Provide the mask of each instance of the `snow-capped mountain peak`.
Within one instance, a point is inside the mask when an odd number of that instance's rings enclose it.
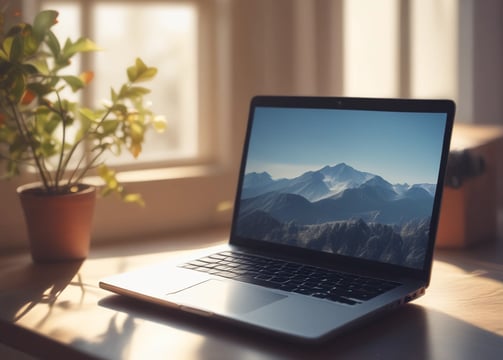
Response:
[[[344,163],[340,163],[334,166],[327,166],[315,171],[308,171],[294,178],[288,179],[284,178],[276,180],[272,178],[270,174],[266,172],[259,173],[255,172],[246,174],[244,179],[243,186],[242,197],[246,198],[261,195],[272,191],[299,195],[312,202],[330,198],[336,198],[342,195],[346,190],[362,188],[372,188],[379,189],[380,193],[391,199],[392,198],[397,199],[412,194],[410,191],[413,187],[418,187],[424,190],[429,195],[434,196],[435,185],[431,184],[417,184],[413,185],[403,184],[391,184],[382,177],[371,173],[360,171]],[[413,192],[418,195],[418,190]]]

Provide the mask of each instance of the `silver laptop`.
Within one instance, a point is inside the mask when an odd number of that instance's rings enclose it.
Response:
[[[456,105],[450,100],[426,100],[258,96],[252,99],[229,243],[217,248],[206,249],[188,257],[103,279],[99,286],[116,293],[188,312],[306,341],[320,340],[338,333],[374,315],[408,302],[424,294],[430,279],[435,236],[438,222],[442,187]]]

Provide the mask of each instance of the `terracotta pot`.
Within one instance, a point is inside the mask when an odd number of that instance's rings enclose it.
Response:
[[[76,260],[86,258],[89,252],[90,238],[96,195],[95,187],[87,185],[80,185],[78,191],[74,193],[51,195],[42,191],[39,183],[20,186],[17,190],[24,213],[27,226],[32,257],[35,262],[51,262]]]

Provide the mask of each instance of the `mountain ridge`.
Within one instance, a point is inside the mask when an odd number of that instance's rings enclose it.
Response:
[[[436,185],[432,184],[422,183],[410,185],[406,183],[402,184],[392,184],[379,175],[374,174],[357,170],[343,162],[332,166],[327,166],[315,171],[308,171],[294,178],[287,178],[273,179],[271,175],[267,172],[252,172],[245,174],[243,182],[243,187],[241,195],[242,199],[253,197],[274,191],[279,191],[299,195],[304,197],[311,202],[322,200],[326,198],[337,198],[347,190],[361,187],[365,185],[375,187],[379,187],[383,193],[386,192],[388,197],[393,197],[397,199],[411,195],[407,193],[414,188],[421,188],[433,197]],[[416,189],[412,191],[419,193]]]
[[[305,247],[322,251],[398,264],[411,267],[421,267],[429,237],[429,228],[433,205],[435,185],[431,184],[392,184],[379,175],[359,171],[344,163],[333,166],[327,166],[315,171],[309,171],[291,179],[275,179],[267,172],[258,173],[252,172],[245,175],[239,206],[238,232],[240,236],[294,246]]]

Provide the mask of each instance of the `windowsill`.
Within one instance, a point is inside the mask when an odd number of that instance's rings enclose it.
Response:
[[[190,165],[188,166],[181,166],[161,168],[137,170],[121,171],[117,173],[118,180],[123,183],[136,183],[179,179],[196,178],[218,175],[224,171],[223,167],[216,165]],[[99,176],[90,176],[85,178],[85,182],[97,186],[103,185],[103,182]]]

